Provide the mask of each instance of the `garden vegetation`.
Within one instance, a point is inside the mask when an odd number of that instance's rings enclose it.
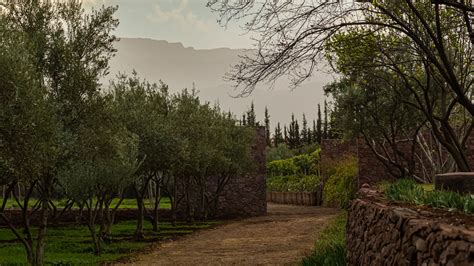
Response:
[[[152,231],[159,231],[159,208],[162,197],[166,195],[173,213],[172,224],[176,224],[176,211],[181,205],[191,223],[195,217],[206,218],[216,214],[223,187],[233,178],[252,171],[251,147],[255,136],[255,128],[240,126],[231,113],[222,112],[219,107],[201,103],[195,90],[184,90],[180,93],[170,95],[167,85],[150,83],[139,78],[138,74],[120,75],[106,90],[99,82],[108,72],[109,61],[116,51],[114,47],[117,38],[111,34],[120,22],[114,17],[117,7],[105,7],[86,13],[80,1],[53,1],[7,0],[0,3],[0,185],[3,189],[0,217],[26,251],[27,262],[32,265],[44,265],[48,225],[59,218],[58,201],[66,201],[62,209],[66,211],[74,207],[80,208],[93,244],[93,253],[99,256],[113,239],[115,215],[127,195],[135,198],[138,211],[134,239],[144,239],[145,216],[152,220]],[[7,204],[12,198],[22,213],[22,223],[14,223],[6,213]],[[191,208],[190,190],[197,191],[199,199],[197,209]],[[152,208],[146,208],[145,201],[151,200]],[[33,216],[37,217],[35,226],[31,225]],[[217,184],[208,189],[209,182]]]
[[[411,179],[403,179],[393,183],[385,185],[384,192],[385,197],[390,200],[396,202],[407,203],[444,209],[451,211],[463,212],[469,214],[474,214],[474,196],[467,194],[461,194],[453,191],[437,190],[426,190],[423,186]]]
[[[340,215],[325,228],[323,230],[320,234],[315,244],[315,248],[312,254],[302,260],[302,265],[340,266],[346,265],[346,232],[347,214],[344,213]]]

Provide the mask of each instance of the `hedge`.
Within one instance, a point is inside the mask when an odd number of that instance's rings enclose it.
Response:
[[[272,177],[278,176],[301,175],[319,175],[320,149],[319,149],[314,152],[310,154],[304,154],[292,157],[288,159],[282,160],[278,160],[267,163],[267,170],[268,174]]]

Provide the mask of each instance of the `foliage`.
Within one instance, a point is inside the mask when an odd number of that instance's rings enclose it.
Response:
[[[21,228],[16,228],[4,213],[9,198],[4,198],[0,210],[0,217],[9,227],[28,253],[28,264],[43,265],[48,218],[57,214],[57,201],[66,200],[64,212],[78,206],[86,211],[88,228],[95,245],[95,253],[99,256],[102,249],[101,243],[109,240],[116,211],[124,199],[125,191],[133,189],[137,202],[137,238],[143,237],[145,208],[145,195],[153,199],[153,229],[158,232],[158,209],[162,191],[169,197],[172,210],[176,210],[180,201],[187,205],[188,216],[194,216],[193,208],[204,218],[212,209],[217,211],[219,198],[225,185],[233,178],[249,173],[254,168],[251,153],[256,131],[252,128],[239,126],[231,113],[222,112],[219,107],[201,102],[195,91],[170,95],[164,83],[154,84],[141,80],[135,72],[132,76],[121,75],[111,83],[109,90],[105,90],[99,82],[108,72],[109,61],[115,52],[114,43],[117,39],[112,33],[119,23],[114,14],[118,7],[102,7],[87,13],[82,5],[82,1],[56,1],[0,0],[0,183],[4,188],[4,194],[13,197],[22,214]],[[196,208],[189,207],[197,202],[189,198],[176,197],[177,187],[188,196],[190,191],[199,191],[200,200]],[[32,214],[39,215],[40,227],[33,234],[29,221]],[[248,123],[256,124],[253,104]],[[209,180],[218,185],[208,190]]]
[[[267,147],[266,158],[268,163],[269,162],[270,162],[278,160],[284,160],[292,157],[296,155],[295,154],[293,150],[289,149],[289,147],[284,143],[278,143],[280,144],[273,146],[275,147]]]
[[[240,62],[227,77],[243,95],[252,93],[259,84],[276,82],[280,78],[289,76],[294,88],[311,77],[318,64],[328,62],[340,77],[349,79],[349,83],[354,85],[357,94],[362,93],[366,98],[363,104],[374,105],[362,111],[368,115],[365,124],[356,123],[359,128],[380,126],[369,120],[379,120],[384,131],[402,132],[401,139],[414,132],[403,130],[405,125],[417,128],[426,123],[434,133],[435,137],[452,157],[459,171],[471,172],[463,139],[473,130],[472,121],[474,115],[472,67],[473,60],[472,53],[474,38],[470,16],[473,6],[472,1],[340,1],[242,1],[234,0],[222,1],[208,1],[208,6],[220,15],[220,22],[224,25],[236,21],[242,22],[242,27],[252,35],[259,36],[255,38],[256,48],[254,53],[243,56]],[[354,108],[338,110],[357,113],[362,106],[358,104]],[[387,93],[398,98],[392,103],[385,97]],[[396,133],[382,136],[388,140],[397,138]],[[412,117],[416,123],[403,123]],[[394,122],[393,131],[387,120]],[[402,172],[401,176],[410,176]]]
[[[1,90],[0,161],[5,162],[8,170],[7,193],[13,192],[15,199],[24,203],[20,205],[23,222],[23,230],[27,234],[21,234],[3,214],[3,207],[0,211],[3,219],[24,246],[28,256],[28,264],[43,265],[46,231],[53,190],[58,184],[57,175],[60,169],[76,156],[76,152],[81,147],[80,136],[96,110],[99,94],[99,79],[106,74],[109,60],[114,52],[113,44],[116,39],[111,33],[119,23],[113,16],[116,7],[103,7],[89,14],[84,11],[81,2],[75,1],[62,2],[15,0],[5,0],[0,3],[0,60]],[[28,221],[32,213],[28,204],[33,193],[37,194],[40,200],[38,206],[41,224],[34,238]],[[25,189],[24,199],[20,199],[13,188],[22,184]]]
[[[358,174],[357,158],[350,157],[342,160],[336,163],[333,170],[329,172],[329,178],[324,182],[323,195],[323,203],[327,206],[337,206],[343,208],[347,208],[349,204],[350,200],[354,198],[356,194],[356,178]]]
[[[323,230],[319,236],[315,244],[315,249],[311,255],[303,259],[302,265],[341,266],[346,265],[346,233],[347,213],[345,213],[340,215],[330,224],[325,228]]]
[[[299,155],[283,160],[277,160],[267,163],[267,171],[270,176],[278,176],[293,175],[297,174],[302,175],[309,175],[314,174],[319,175],[320,148],[310,154],[303,154]]]
[[[396,202],[404,202],[419,205],[423,205],[432,207],[458,211],[470,214],[474,213],[474,197],[471,195],[465,195],[451,191],[439,190],[425,190],[422,185],[411,179],[402,179],[388,186],[384,192],[386,198]]]
[[[320,186],[322,181],[320,176],[314,175],[289,175],[285,176],[276,176],[272,177],[267,180],[267,190],[277,192],[314,192],[319,191]]]

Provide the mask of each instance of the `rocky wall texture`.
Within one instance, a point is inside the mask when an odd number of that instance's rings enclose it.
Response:
[[[392,206],[377,199],[377,193],[364,187],[359,193],[360,198],[353,201],[348,211],[347,238],[347,259],[348,265],[474,265],[474,236],[473,217],[460,214],[456,216],[439,210],[431,210],[396,206]]]

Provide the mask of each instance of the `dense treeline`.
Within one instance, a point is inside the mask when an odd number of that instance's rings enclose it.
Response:
[[[265,106],[264,119],[264,125],[266,132],[266,142],[268,147],[277,147],[281,144],[285,144],[291,149],[300,149],[305,146],[321,144],[322,139],[338,138],[341,134],[336,131],[335,122],[333,118],[334,111],[325,99],[323,107],[324,117],[322,116],[321,105],[317,104],[317,118],[313,119],[311,124],[309,124],[306,114],[303,114],[301,123],[296,119],[294,114],[291,114],[291,119],[289,125],[283,124],[283,128],[280,122],[278,122],[272,131],[271,126],[271,117],[269,109]],[[249,110],[244,113],[241,120],[239,121],[241,125],[246,125],[255,127],[260,125],[257,119],[254,103],[252,102]]]
[[[170,94],[165,83],[154,84],[140,79],[135,72],[130,76],[121,75],[104,91],[98,80],[107,73],[109,60],[115,52],[113,44],[117,40],[111,33],[119,23],[114,17],[116,7],[105,7],[86,14],[79,1],[58,2],[26,1],[2,1],[0,12],[0,183],[3,189],[0,217],[25,247],[29,264],[43,265],[47,225],[59,215],[53,199],[67,199],[66,210],[78,205],[85,213],[85,219],[95,246],[95,254],[100,255],[103,244],[110,238],[115,214],[127,191],[132,190],[137,202],[138,211],[136,237],[143,238],[144,216],[149,214],[155,230],[159,230],[158,215],[159,204],[162,194],[170,198],[175,219],[178,206],[184,206],[189,220],[195,216],[204,217],[215,214],[223,188],[233,177],[245,174],[252,170],[251,149],[255,133],[253,128],[240,126],[230,113],[222,112],[219,107],[201,103],[195,91],[184,90],[180,93]],[[22,211],[22,228],[16,228],[5,213],[7,198],[11,195]],[[198,210],[190,210],[189,190],[197,190],[199,195]],[[145,211],[144,197],[153,194],[154,210]],[[31,228],[30,220],[33,215],[39,215],[38,230]],[[208,190],[208,181],[217,184]]]

